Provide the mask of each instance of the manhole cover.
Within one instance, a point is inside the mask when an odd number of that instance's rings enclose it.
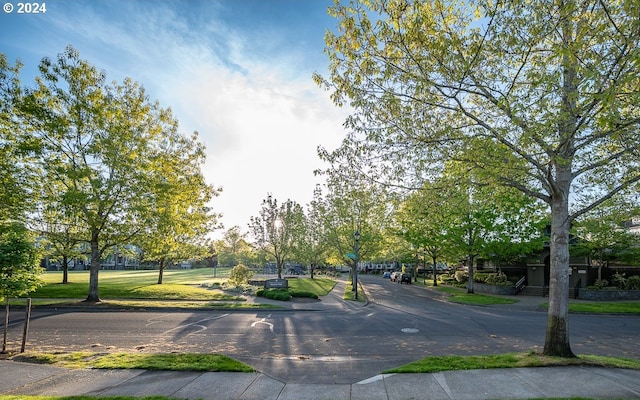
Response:
[[[404,328],[400,330],[404,333],[418,333],[419,331],[418,329],[412,328]]]

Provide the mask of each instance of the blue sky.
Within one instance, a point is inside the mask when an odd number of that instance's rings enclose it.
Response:
[[[215,210],[224,214],[222,221],[227,228],[237,224],[245,231],[250,217],[258,214],[262,199],[269,193],[282,202],[289,198],[304,205],[311,200],[313,188],[319,180],[313,176],[313,170],[324,165],[316,155],[316,146],[337,147],[344,133],[342,126],[347,111],[334,107],[326,93],[312,82],[311,75],[315,71],[325,74],[328,62],[324,53],[324,32],[335,27],[336,21],[325,13],[332,0],[46,0],[46,14],[17,14],[18,1],[6,0],[14,5],[13,13],[0,12],[0,50],[12,61],[19,59],[25,64],[21,77],[24,84],[31,84],[41,57],[55,58],[68,45],[75,47],[83,58],[106,72],[108,80],[122,81],[127,76],[144,85],[151,100],[158,100],[163,107],[171,107],[185,133],[197,131],[207,148],[208,160],[203,170],[209,183],[223,187],[223,192],[212,204]]]

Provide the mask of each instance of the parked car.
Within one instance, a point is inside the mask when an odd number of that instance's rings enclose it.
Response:
[[[401,274],[401,275],[399,283],[404,283],[411,284],[412,280],[412,278],[410,274],[405,274]]]
[[[388,279],[392,278],[391,277],[391,272],[387,271],[386,270],[383,274],[383,278]]]

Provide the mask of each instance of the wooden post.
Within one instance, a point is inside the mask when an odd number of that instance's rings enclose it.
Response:
[[[9,297],[6,297],[5,319],[4,330],[3,341],[2,348],[2,352],[0,353],[6,353],[7,340],[7,336],[9,320]]]
[[[23,334],[21,349],[21,353],[25,353],[26,339],[27,341],[28,330],[30,318],[31,305],[32,299],[27,297],[27,301],[25,309],[25,318]]]

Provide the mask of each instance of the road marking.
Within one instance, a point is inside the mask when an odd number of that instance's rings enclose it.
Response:
[[[201,325],[202,322],[220,319],[230,315],[229,313],[218,316],[209,318],[205,318],[191,323],[177,326],[162,333],[164,334],[161,335],[165,335],[175,330],[187,328],[186,327],[194,326],[200,328],[198,332],[208,329],[206,328],[208,327]]]
[[[418,329],[414,328],[403,328],[400,330],[404,333],[418,333],[419,331]]]
[[[273,324],[265,321],[266,318],[270,318],[272,314],[268,314],[268,316],[264,318],[263,317],[260,321],[256,321],[251,324],[252,329],[253,328],[257,326],[255,325],[262,324],[268,325],[271,332],[274,333]]]

